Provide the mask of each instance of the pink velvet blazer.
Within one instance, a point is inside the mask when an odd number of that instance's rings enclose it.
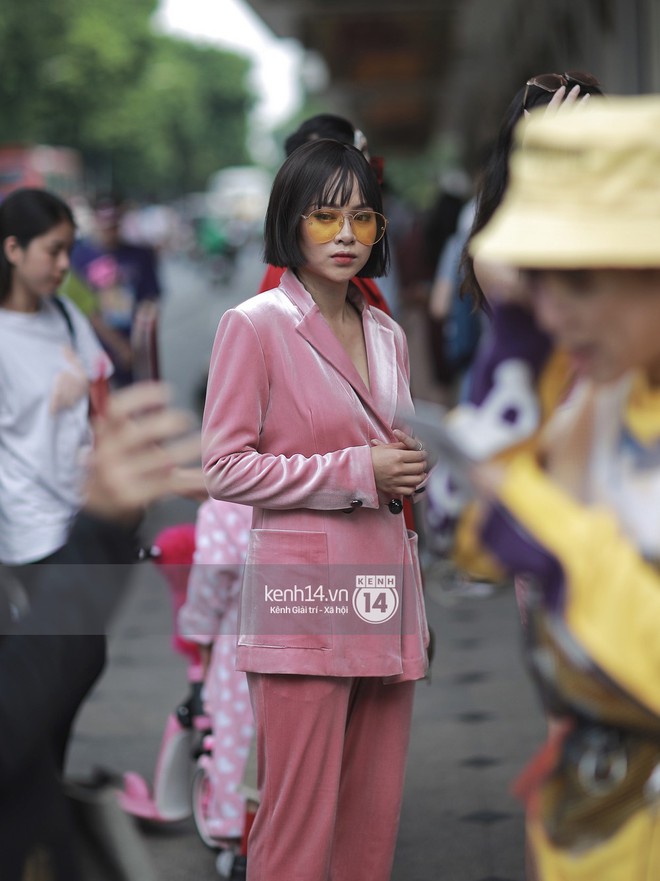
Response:
[[[376,490],[370,453],[371,439],[394,442],[393,427],[404,427],[398,414],[412,411],[407,346],[403,330],[382,311],[355,301],[361,311],[368,360],[370,389],[365,384],[306,289],[289,270],[278,288],[253,298],[223,314],[214,344],[202,431],[203,467],[210,496],[253,506],[253,519],[242,593],[236,666],[245,671],[333,676],[377,676],[393,680],[421,678],[425,673],[428,636],[417,553],[417,535],[407,530],[402,515],[393,515]]]

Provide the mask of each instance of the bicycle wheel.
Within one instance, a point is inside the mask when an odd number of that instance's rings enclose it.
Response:
[[[210,848],[216,850],[220,850],[220,843],[210,833],[208,823],[213,799],[212,785],[207,770],[201,766],[197,766],[192,779],[192,807],[194,823],[198,834],[203,843]]]

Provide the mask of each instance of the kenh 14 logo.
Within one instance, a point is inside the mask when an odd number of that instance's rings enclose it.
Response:
[[[391,619],[397,612],[399,605],[399,596],[396,586],[396,577],[392,575],[357,575],[352,600],[353,609],[360,618],[369,624],[381,624]]]

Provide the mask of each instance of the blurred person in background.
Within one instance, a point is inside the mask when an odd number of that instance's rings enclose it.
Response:
[[[490,284],[497,288],[502,284],[506,284],[509,277],[506,273],[501,279],[500,270],[494,267],[486,267],[480,271],[479,260],[473,257],[469,247],[471,239],[488,223],[504,196],[509,181],[509,161],[512,148],[515,129],[520,120],[536,107],[547,107],[546,113],[552,115],[562,107],[565,111],[577,102],[584,103],[592,95],[603,96],[603,88],[597,77],[587,72],[574,71],[565,73],[543,73],[532,76],[517,90],[505,112],[492,150],[481,173],[476,198],[474,217],[462,256],[462,276],[461,293],[471,298],[481,308],[487,303]]]
[[[460,404],[451,417],[469,426],[474,438],[492,455],[527,441],[567,393],[572,381],[572,371],[559,351],[547,363],[544,359],[546,342],[526,312],[492,314],[492,303],[499,291],[517,288],[518,274],[505,266],[481,266],[469,251],[471,240],[486,224],[501,202],[508,184],[510,157],[516,125],[535,107],[544,107],[547,115],[571,111],[577,102],[583,106],[593,95],[603,95],[603,89],[597,78],[590,73],[574,71],[570,74],[541,74],[530,77],[515,93],[503,118],[494,146],[484,165],[476,195],[474,218],[462,252],[459,274],[460,288],[445,289],[441,306],[444,311],[450,309],[449,297],[461,297],[482,315],[479,365],[492,362],[505,364],[504,369],[489,368],[483,378],[484,367],[471,370],[463,385]],[[441,464],[433,470],[432,481],[434,492],[427,500],[426,516],[429,526],[428,539],[439,556],[451,554],[457,539],[455,530],[466,502],[462,489],[451,477],[449,470]],[[500,580],[490,560],[467,551],[462,566],[473,578]],[[528,372],[533,352],[543,365],[542,374]],[[498,331],[497,326],[506,319],[512,322],[507,334]],[[536,382],[545,390],[539,401],[535,391]],[[518,576],[516,590],[522,594],[524,579]]]
[[[464,248],[459,273],[459,283],[448,289],[443,309],[448,310],[458,300],[471,318],[479,314],[482,324],[478,348],[473,355],[460,390],[459,405],[451,411],[451,419],[459,428],[466,448],[481,456],[498,455],[528,443],[548,417],[566,399],[573,380],[573,370],[559,349],[546,359],[547,341],[525,310],[493,309],[499,291],[517,289],[518,273],[502,266],[482,266]],[[425,505],[426,543],[438,559],[448,562],[447,589],[460,595],[489,595],[498,584],[507,583],[507,573],[474,537],[474,521],[479,509],[469,502],[472,497],[445,462],[439,462],[432,471]],[[584,105],[604,92],[596,76],[586,72],[573,71],[565,74],[540,74],[530,77],[515,93],[504,116],[494,146],[485,163],[477,187],[475,217],[466,240],[468,248],[472,237],[487,223],[504,196],[509,178],[509,164],[515,126],[535,107],[542,107],[550,117],[560,112],[570,114],[576,105]],[[515,593],[523,625],[527,623],[526,594],[529,580],[522,571],[514,574]],[[552,729],[552,717],[548,711],[548,726]]]
[[[457,231],[441,256],[431,296],[430,313],[444,319],[442,342],[445,350],[447,371],[451,380],[460,382],[453,396],[459,400],[465,399],[469,386],[469,368],[482,333],[487,331],[489,324],[488,287],[500,283],[497,278],[489,278],[486,270],[480,273],[469,252],[469,241],[489,220],[502,198],[508,182],[508,163],[515,126],[524,115],[536,106],[546,106],[551,114],[563,104],[568,108],[575,102],[585,100],[591,95],[602,95],[602,88],[596,77],[589,73],[573,71],[567,74],[539,74],[531,77],[514,95],[506,111],[495,141],[480,172],[475,197],[466,204],[461,214]]]
[[[47,563],[35,568],[34,586],[28,598],[11,574],[0,567],[0,854],[2,878],[11,881],[84,881],[76,856],[72,819],[61,785],[61,734],[90,688],[90,637],[102,643],[104,630],[128,583],[129,567],[137,558],[136,530],[145,506],[179,490],[179,468],[198,453],[198,439],[185,436],[192,423],[186,414],[169,409],[167,389],[159,384],[140,384],[110,396],[105,414],[96,420],[96,446],[85,477],[84,507],[76,517],[56,565]]]
[[[91,406],[113,369],[87,320],[70,300],[55,296],[69,268],[75,230],[71,209],[57,196],[41,189],[14,190],[0,207],[0,561],[18,567],[55,557],[65,543],[71,522],[80,507],[85,461],[92,448]]]
[[[474,197],[466,203],[459,214],[456,229],[446,242],[441,252],[431,290],[429,302],[429,319],[436,332],[433,342],[435,346],[436,379],[447,389],[448,403],[454,403],[463,397],[464,378],[476,351],[482,328],[482,314],[471,300],[460,295],[461,281],[461,256],[473,222],[475,211]]]
[[[122,215],[121,222],[121,228],[122,236],[127,243],[150,248],[157,254],[170,251],[177,246],[179,235],[179,220],[176,212],[171,206],[159,203],[155,198],[144,203],[127,205]]]
[[[130,337],[136,312],[141,303],[158,301],[161,294],[156,253],[152,247],[127,242],[123,239],[121,224],[123,210],[121,202],[113,197],[99,199],[94,208],[94,235],[76,241],[71,257],[71,271],[64,290],[87,315],[99,338],[114,363],[113,386],[120,387],[133,381]]]
[[[460,211],[470,191],[469,178],[461,168],[450,168],[441,175],[438,190],[428,207],[406,205],[406,223],[400,226],[400,231],[393,243],[397,263],[400,319],[409,339],[415,343],[411,347],[411,375],[414,396],[430,400],[437,399],[444,401],[447,396],[447,366],[444,360],[444,321],[431,314],[429,307],[432,286],[439,258],[446,243],[455,231]]]
[[[540,881],[643,881],[660,876],[659,825],[660,769],[660,598],[658,513],[660,509],[660,261],[657,243],[660,232],[660,98],[653,97],[594,100],[587,109],[546,116],[537,111],[518,131],[510,167],[511,179],[501,205],[470,246],[480,266],[515,267],[519,284],[500,285],[494,292],[493,346],[479,355],[474,368],[495,387],[512,335],[534,329],[536,344],[516,356],[538,397],[537,412],[543,412],[544,374],[558,352],[577,377],[566,401],[538,431],[538,419],[526,420],[532,428],[527,442],[495,457],[488,445],[478,450],[469,423],[449,423],[454,438],[471,456],[470,476],[482,503],[471,525],[475,537],[509,571],[528,574],[535,586],[526,592],[529,663],[547,711],[560,721],[551,728],[549,744],[524,773],[517,788],[527,803],[528,832]]]
[[[112,367],[87,320],[71,302],[55,294],[68,271],[75,230],[71,208],[57,196],[43,189],[23,188],[10,193],[0,207],[0,561],[12,567],[13,574],[29,597],[41,562],[59,562],[73,521],[81,506],[86,459],[91,455],[93,438],[90,417],[92,402],[101,407]],[[90,686],[103,666],[105,654],[103,641],[92,635],[82,638],[84,662],[80,664],[79,677]],[[62,765],[70,728],[78,704],[72,704],[62,720],[57,749]]]
[[[204,671],[204,708],[211,720],[213,733],[212,765],[209,770],[210,785],[207,832],[216,839],[218,847],[237,849],[244,830],[245,797],[239,792],[254,728],[246,675],[234,668],[240,592],[253,513],[249,506],[208,498],[198,509],[195,530],[195,550],[184,603],[178,612],[178,633],[199,645]]]
[[[474,216],[474,197],[469,197],[471,189],[466,175],[462,175],[456,180],[453,174],[446,178],[427,224],[426,233],[427,239],[433,238],[433,253],[436,257],[436,266],[428,297],[428,335],[434,380],[442,390],[444,398],[451,399],[467,356],[467,351],[473,342],[472,338],[462,339],[456,316],[452,309],[454,287],[458,284],[460,256]]]

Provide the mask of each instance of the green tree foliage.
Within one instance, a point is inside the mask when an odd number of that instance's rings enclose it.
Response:
[[[111,186],[134,195],[146,194],[171,195],[203,187],[209,174],[225,165],[249,162],[246,149],[247,115],[254,101],[247,83],[250,62],[240,56],[153,33],[150,21],[158,0],[7,0],[0,15],[0,56],[3,60],[0,78],[0,142],[46,143],[70,146],[81,150],[94,183],[103,188]]]
[[[124,103],[110,123],[99,129],[99,143],[113,143],[115,175],[132,186],[164,189],[168,195],[204,188],[209,174],[222,167],[250,162],[246,146],[248,114],[255,100],[245,85],[250,68],[248,61],[235,54],[163,36],[154,38],[153,50],[139,82],[127,92]],[[135,162],[136,152],[146,161]]]

